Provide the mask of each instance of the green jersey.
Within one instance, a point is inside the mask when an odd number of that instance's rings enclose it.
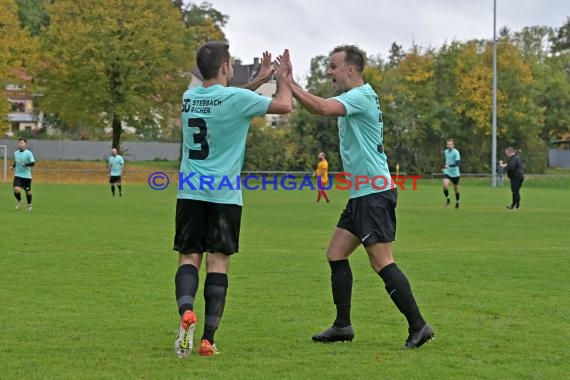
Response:
[[[444,152],[446,168],[445,167],[444,173],[450,177],[459,177],[460,175],[459,165],[458,163],[460,160],[460,154],[457,149],[453,148],[454,149],[445,149]]]
[[[344,105],[347,114],[338,118],[338,123],[340,142],[340,152],[345,172],[350,174],[349,179],[352,183],[349,190],[349,198],[355,198],[374,193],[392,189],[394,185],[391,177],[386,155],[383,148],[383,123],[379,100],[377,95],[369,84],[365,84],[333,98]],[[356,186],[356,176],[364,176],[369,179],[369,183]]]
[[[15,176],[21,178],[32,179],[31,170],[31,166],[25,166],[26,164],[30,164],[35,162],[34,156],[31,151],[26,149],[22,151],[19,150],[15,151],[14,155],[15,167]]]
[[[121,176],[124,164],[124,160],[122,156],[117,154],[116,156],[111,155],[108,160],[108,163],[110,171],[110,175],[113,176]]]
[[[180,169],[177,198],[201,200],[215,203],[243,205],[241,185],[239,176],[243,165],[247,135],[252,117],[265,116],[272,99],[246,89],[214,85],[206,88],[198,87],[187,90],[184,94],[182,108],[183,150]]]

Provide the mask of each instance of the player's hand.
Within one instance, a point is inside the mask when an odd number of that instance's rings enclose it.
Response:
[[[282,57],[282,55],[278,55],[272,63],[273,68],[276,73],[279,69],[281,63]]]
[[[282,55],[278,55],[274,61],[272,63],[277,73],[283,61],[283,55],[281,54]],[[290,80],[293,86],[294,85],[299,85],[294,81],[292,71],[292,65],[289,58],[289,65],[290,71],[288,76],[288,80]]]
[[[266,81],[270,80],[272,76],[275,71],[275,69],[272,63],[271,55],[272,54],[266,51],[262,53],[262,58],[260,66],[260,70],[258,74],[259,78],[266,82]]]
[[[278,76],[279,76],[285,79],[291,75],[292,70],[292,66],[290,61],[290,57],[289,50],[285,48],[284,53],[277,57],[276,61],[278,61],[278,68],[277,72]]]

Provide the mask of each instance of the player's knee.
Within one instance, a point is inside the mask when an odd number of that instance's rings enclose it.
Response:
[[[193,265],[198,268],[200,268],[200,266],[202,258],[202,254],[196,253],[181,253],[179,256],[179,266],[185,265],[188,264]]]
[[[206,264],[208,272],[227,273],[229,268],[230,256],[222,253],[208,253],[206,257]]]
[[[383,256],[369,257],[369,262],[370,266],[374,272],[378,273],[379,271],[388,265],[394,262],[393,257],[390,255],[389,257],[385,256]]]
[[[328,249],[326,253],[327,260],[330,262],[331,261],[335,261],[344,260],[348,258],[349,254],[344,253],[346,252],[341,252],[338,250],[332,250]]]

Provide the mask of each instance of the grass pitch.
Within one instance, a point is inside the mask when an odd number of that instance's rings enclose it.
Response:
[[[397,261],[410,280],[423,315],[436,328],[436,339],[417,351],[400,351],[407,335],[405,319],[391,302],[379,277],[370,269],[362,247],[350,257],[354,276],[352,319],[357,336],[352,343],[312,344],[309,336],[329,326],[334,316],[328,266],[323,252],[348,195],[343,191],[331,191],[332,204],[315,204],[315,191],[245,191],[240,251],[232,260],[226,309],[216,339],[221,355],[202,359],[195,352],[186,360],[177,359],[173,350],[178,318],[173,286],[178,256],[171,250],[174,225],[175,190],[154,191],[144,184],[125,184],[123,198],[112,198],[107,185],[34,184],[34,211],[15,210],[10,184],[0,184],[0,379],[46,378],[51,379],[168,379],[191,378],[222,379],[393,379],[404,378],[563,379],[570,373],[570,281],[568,230],[570,220],[569,181],[528,180],[522,190],[522,210],[510,212],[504,208],[510,199],[509,187],[494,189],[477,180],[462,180],[462,208],[444,209],[439,181],[420,180],[417,191],[399,191],[398,230],[394,253]],[[195,345],[202,334],[203,306],[202,285],[198,291],[196,309],[199,319]]]

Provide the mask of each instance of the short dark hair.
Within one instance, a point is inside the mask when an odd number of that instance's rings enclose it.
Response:
[[[23,141],[27,143],[27,139],[25,138],[19,138],[18,141]]]
[[[330,55],[341,52],[345,52],[345,62],[351,64],[355,65],[359,72],[363,72],[366,61],[366,56],[364,52],[355,45],[341,45],[334,48],[330,54]]]
[[[228,43],[216,41],[212,41],[201,46],[198,51],[196,61],[200,72],[204,80],[214,79],[219,74],[219,70],[223,63],[230,62],[229,45]]]

